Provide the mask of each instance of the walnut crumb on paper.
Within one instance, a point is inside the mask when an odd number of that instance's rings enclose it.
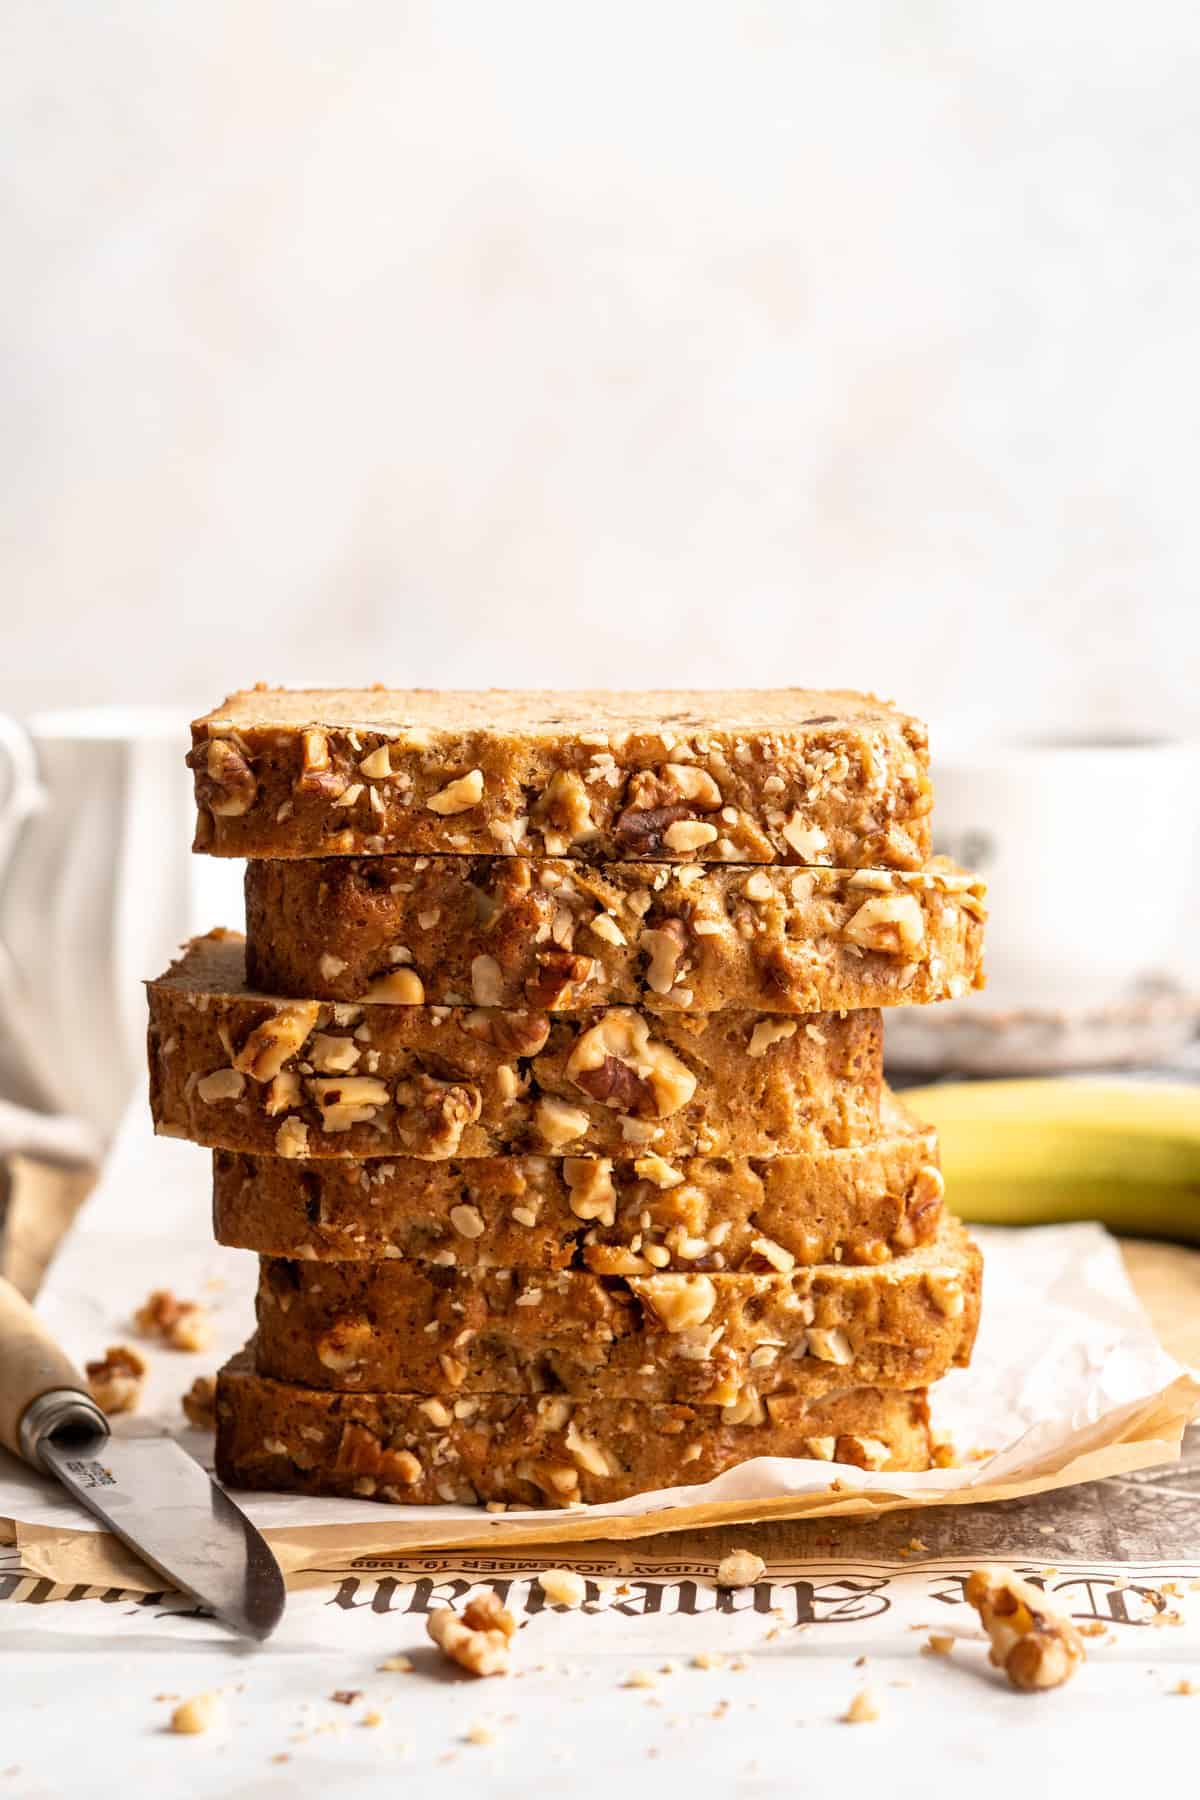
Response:
[[[197,1376],[189,1390],[181,1398],[182,1409],[190,1424],[197,1430],[215,1430],[215,1414],[216,1382],[213,1376]]]
[[[624,1688],[637,1689],[647,1689],[654,1688],[657,1684],[655,1674],[649,1670],[640,1669],[629,1672],[621,1684]]]
[[[922,1647],[923,1653],[945,1657],[952,1654],[955,1644],[955,1639],[951,1634],[931,1633],[926,1644]]]
[[[182,1702],[176,1706],[171,1715],[170,1729],[173,1734],[192,1735],[207,1732],[219,1721],[221,1707],[219,1697],[214,1693],[207,1691]]]
[[[1175,1696],[1193,1696],[1200,1695],[1200,1685],[1186,1678],[1182,1678],[1170,1692]]]
[[[573,1609],[580,1607],[586,1598],[586,1585],[583,1577],[576,1572],[565,1568],[552,1568],[544,1571],[537,1577],[544,1596],[551,1604]]]
[[[764,1560],[756,1554],[739,1546],[720,1559],[716,1572],[716,1584],[723,1588],[741,1588],[754,1585],[764,1575],[766,1566]]]
[[[211,1327],[206,1310],[199,1302],[178,1299],[170,1290],[154,1290],[134,1316],[134,1323],[138,1331],[148,1337],[159,1339],[172,1348],[187,1352],[195,1352],[208,1348],[211,1341]]]
[[[108,1346],[103,1358],[86,1362],[85,1369],[88,1387],[93,1398],[106,1414],[117,1414],[131,1412],[137,1409],[148,1366],[146,1360],[137,1350],[125,1345]]]
[[[430,1614],[427,1620],[427,1633],[445,1656],[473,1675],[479,1677],[508,1674],[510,1665],[510,1641],[516,1628],[516,1620],[500,1603],[492,1591],[469,1603],[460,1617],[449,1608],[442,1608]]]
[[[398,1654],[387,1659],[377,1666],[378,1672],[399,1672],[410,1673],[413,1669],[413,1664],[411,1658],[403,1654]]]
[[[976,1609],[991,1641],[990,1658],[993,1665],[1004,1670],[1013,1686],[1028,1693],[1061,1685],[1072,1677],[1085,1659],[1084,1645],[1072,1620],[1050,1608],[1042,1591],[1009,1572],[998,1568],[983,1568],[973,1571],[965,1587],[965,1599]]]
[[[702,1651],[695,1654],[690,1661],[692,1667],[704,1670],[711,1670],[723,1668],[727,1660],[723,1653],[716,1651]]]
[[[466,1733],[464,1741],[470,1744],[478,1746],[486,1746],[492,1744],[495,1740],[495,1733],[485,1724],[480,1722],[472,1725]]]
[[[870,1690],[864,1687],[855,1693],[842,1717],[842,1722],[854,1724],[878,1721],[881,1715],[877,1704]]]
[[[362,1698],[362,1690],[335,1690],[329,1697],[331,1702],[342,1705],[349,1706]]]

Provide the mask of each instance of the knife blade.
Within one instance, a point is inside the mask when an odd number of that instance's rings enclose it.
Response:
[[[107,1420],[33,1309],[8,1283],[0,1280],[0,1443],[61,1481],[69,1493],[173,1586],[179,1587],[240,1633],[263,1641],[279,1623],[285,1604],[284,1578],[268,1545],[243,1512],[188,1453],[168,1435],[113,1437]]]

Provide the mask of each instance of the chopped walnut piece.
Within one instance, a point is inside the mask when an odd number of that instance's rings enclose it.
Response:
[[[841,1366],[849,1364],[853,1359],[853,1351],[846,1333],[841,1327],[825,1328],[812,1327],[807,1331],[807,1350],[810,1355]]]
[[[945,1657],[951,1655],[955,1646],[955,1639],[952,1634],[935,1632],[930,1634],[926,1644],[922,1648],[924,1653]]]
[[[754,1025],[748,1044],[748,1053],[751,1058],[760,1058],[776,1043],[789,1039],[796,1034],[797,1024],[796,1020],[770,1019],[761,1019]]]
[[[160,1339],[175,1349],[192,1352],[207,1348],[211,1340],[211,1329],[205,1310],[198,1302],[178,1299],[170,1290],[154,1290],[134,1316],[135,1327],[146,1336]]]
[[[558,770],[553,774],[530,814],[531,823],[542,832],[545,849],[549,855],[561,855],[567,852],[571,844],[593,831],[593,823],[589,795],[581,778],[574,771]]]
[[[448,1607],[435,1610],[427,1619],[427,1633],[444,1655],[473,1675],[480,1677],[505,1674],[509,1671],[510,1642],[516,1627],[515,1619],[501,1604],[493,1592],[471,1601],[460,1616]]]
[[[638,945],[648,956],[646,982],[653,992],[660,995],[668,994],[674,982],[686,945],[686,930],[678,919],[668,919],[661,927],[643,930]]]
[[[373,1119],[379,1107],[386,1105],[390,1097],[387,1085],[376,1077],[347,1075],[342,1077],[318,1077],[307,1080],[308,1092],[321,1110],[321,1128],[328,1134],[336,1134]]]
[[[471,966],[472,995],[478,1006],[500,1006],[503,998],[503,981],[501,968],[495,957],[485,954],[474,956]]]
[[[280,1007],[252,1030],[238,1052],[232,1059],[233,1067],[260,1083],[268,1082],[278,1075],[284,1064],[297,1053],[316,1024],[320,1011],[319,1002],[301,1002]]]
[[[307,1156],[309,1147],[309,1127],[305,1122],[294,1116],[288,1116],[281,1123],[275,1136],[275,1152],[282,1158],[295,1159]]]
[[[612,1178],[612,1163],[610,1159],[565,1158],[562,1165],[563,1174],[568,1187],[570,1209],[575,1216],[584,1221],[598,1221],[608,1228],[615,1223],[616,1193]]]
[[[716,1584],[723,1588],[740,1588],[752,1586],[762,1578],[766,1567],[764,1560],[756,1554],[744,1548],[736,1548],[723,1556],[716,1570]]]
[[[219,1695],[207,1691],[177,1704],[172,1713],[170,1723],[171,1732],[176,1734],[193,1735],[206,1732],[219,1722],[221,1711]]]
[[[484,782],[481,770],[475,769],[449,783],[425,801],[426,808],[442,816],[454,815],[469,810],[478,804],[483,796]]]
[[[216,1383],[212,1376],[197,1376],[190,1389],[181,1398],[182,1409],[190,1424],[196,1429],[211,1430],[215,1428]]]
[[[854,1695],[842,1717],[842,1722],[853,1724],[878,1721],[881,1715],[877,1702],[869,1689],[863,1688]]]
[[[705,822],[682,819],[669,824],[663,834],[663,841],[667,848],[679,854],[684,854],[713,843],[720,835],[716,827]]]
[[[822,853],[827,850],[828,838],[820,827],[807,825],[801,814],[796,810],[781,827],[784,839],[800,858],[802,862],[817,864],[822,862]]]
[[[245,1077],[239,1070],[228,1067],[216,1070],[202,1077],[196,1084],[196,1092],[201,1101],[208,1105],[241,1098],[245,1086]]]
[[[925,922],[919,900],[911,891],[875,896],[864,902],[842,930],[845,938],[866,950],[897,954],[917,950],[925,939]]]
[[[628,1008],[612,1008],[594,1025],[580,1034],[567,1060],[566,1073],[580,1090],[620,1111],[642,1117],[663,1118],[671,1115],[691,1100],[697,1084],[695,1075],[664,1043],[650,1037],[649,1023],[640,1013]]]
[[[1045,1594],[1031,1584],[1002,1568],[986,1567],[973,1570],[965,1586],[965,1599],[976,1609],[991,1641],[990,1658],[993,1665],[1004,1670],[1013,1686],[1028,1693],[1057,1686],[1071,1678],[1085,1659],[1084,1645],[1072,1621],[1048,1605]]]
[[[412,968],[401,967],[392,970],[372,981],[360,997],[364,1003],[374,1004],[422,1005],[425,999],[425,990],[421,980]]]
[[[552,1148],[560,1148],[580,1137],[588,1129],[588,1116],[584,1111],[552,1096],[543,1096],[537,1103],[535,1110],[535,1125],[542,1139]]]
[[[387,744],[380,744],[358,764],[359,772],[371,780],[385,780],[391,777],[390,753]]]
[[[316,1071],[323,1074],[342,1074],[352,1070],[362,1055],[362,1047],[349,1036],[321,1032],[314,1036],[308,1054],[308,1059]]]
[[[138,1404],[147,1369],[146,1361],[139,1352],[128,1346],[118,1345],[108,1347],[103,1358],[87,1362],[85,1366],[88,1388],[93,1398],[106,1414],[116,1414],[134,1411]]]
[[[676,1333],[704,1323],[710,1315],[716,1302],[716,1289],[708,1275],[662,1274],[648,1277],[631,1279],[630,1286],[643,1301],[648,1304],[669,1332]]]
[[[207,747],[206,772],[214,790],[206,795],[206,804],[216,816],[235,817],[245,815],[257,797],[257,782],[252,769],[244,754],[229,739],[215,738],[210,740]]]
[[[663,773],[673,785],[682,799],[695,805],[701,810],[715,810],[721,806],[722,798],[720,789],[710,773],[691,764],[667,763],[664,768]]]
[[[538,1576],[539,1585],[550,1604],[572,1609],[580,1607],[586,1598],[586,1584],[583,1577],[575,1571],[563,1568],[552,1568],[544,1571]]]

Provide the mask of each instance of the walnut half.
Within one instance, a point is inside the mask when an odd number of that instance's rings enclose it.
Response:
[[[974,1570],[966,1583],[965,1598],[976,1609],[991,1641],[990,1662],[1005,1671],[1012,1685],[1022,1691],[1034,1692],[1063,1684],[1074,1675],[1086,1657],[1079,1633],[1069,1618],[1051,1609],[1042,1591],[1006,1570],[986,1567]]]
[[[448,1607],[438,1609],[429,1615],[427,1621],[427,1633],[444,1655],[474,1676],[483,1677],[508,1673],[510,1664],[510,1641],[516,1629],[516,1620],[500,1603],[494,1592],[489,1592],[468,1603],[461,1616]]]
[[[696,1089],[696,1077],[666,1044],[651,1038],[646,1018],[630,1008],[613,1008],[577,1039],[566,1064],[566,1073],[576,1086],[591,1097],[625,1113],[644,1118],[664,1118],[674,1113],[690,1101]]]

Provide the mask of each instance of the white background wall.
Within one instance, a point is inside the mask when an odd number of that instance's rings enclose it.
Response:
[[[1200,317],[1200,12],[1185,0],[847,4],[392,0],[9,0],[0,49],[0,335],[5,395],[0,419],[0,707],[148,697],[200,707],[245,681],[615,684],[804,681],[873,685],[949,727],[1198,730],[1197,321]]]

